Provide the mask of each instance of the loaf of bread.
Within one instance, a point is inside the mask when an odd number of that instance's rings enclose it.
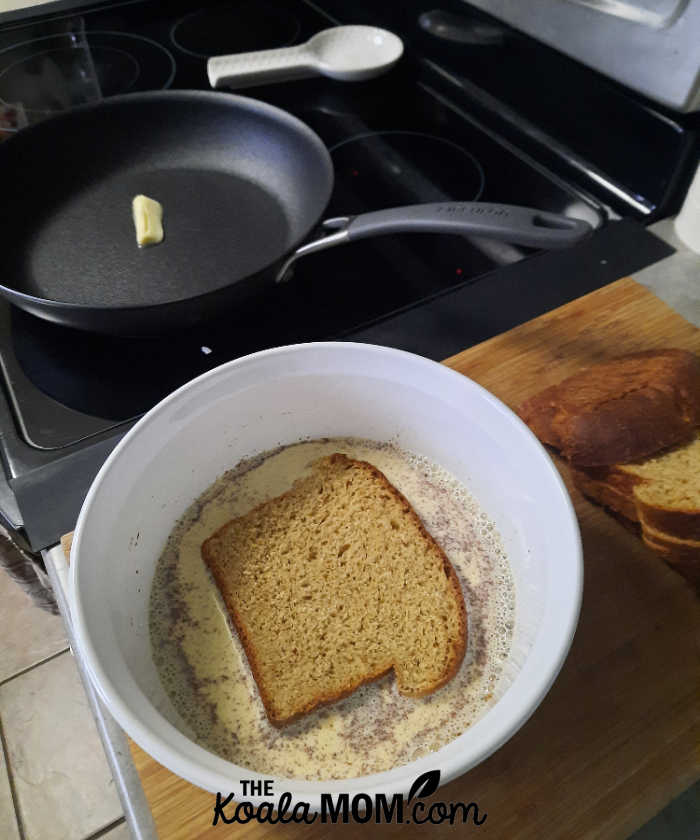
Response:
[[[298,480],[288,492],[229,522],[202,544],[202,557],[213,576],[247,656],[270,723],[282,727],[319,706],[344,697],[363,684],[394,670],[399,692],[416,698],[434,691],[455,675],[466,650],[466,610],[457,574],[408,502],[378,469],[367,463],[336,454],[316,461],[310,474]]]
[[[576,466],[591,467],[638,461],[669,447],[691,441],[700,422],[700,360],[685,350],[669,349],[640,352],[594,365],[535,395],[521,406],[520,413],[541,441],[558,449],[563,456]]]
[[[696,586],[700,585],[700,363],[691,353],[677,350],[661,350],[635,354],[595,365],[526,401],[520,413],[543,442],[555,447],[570,461],[574,485],[587,497],[611,510],[637,529],[645,543]],[[621,388],[617,398],[611,388]]]

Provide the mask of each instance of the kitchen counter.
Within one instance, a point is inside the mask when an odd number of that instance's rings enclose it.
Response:
[[[686,247],[680,239],[676,236],[672,219],[663,219],[647,229],[676,249],[676,253],[632,275],[633,279],[646,287],[686,319],[700,328],[700,255]]]
[[[143,840],[156,837],[155,828],[138,776],[135,770],[125,735],[114,722],[89,683],[80,651],[74,644],[67,600],[68,568],[61,545],[44,552],[44,557],[71,645],[105,749],[121,799],[125,815],[134,837]],[[693,253],[676,239],[671,220],[664,220],[651,227],[651,231],[677,249],[676,253],[633,275],[633,279],[645,286],[689,321],[700,327],[700,255]]]

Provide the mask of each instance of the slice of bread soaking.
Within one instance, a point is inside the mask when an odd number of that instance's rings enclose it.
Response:
[[[285,725],[323,704],[332,702],[394,669],[399,693],[416,697],[435,691],[455,674],[465,654],[467,628],[465,606],[456,572],[408,502],[377,468],[365,462],[335,454],[315,461],[311,474],[297,481],[288,492],[227,523],[202,545],[202,555],[215,580],[245,650],[269,720],[276,726]]]

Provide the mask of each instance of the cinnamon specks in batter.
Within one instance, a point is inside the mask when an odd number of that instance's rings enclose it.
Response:
[[[445,470],[391,444],[353,439],[322,439],[282,447],[243,462],[223,476],[190,506],[175,528],[158,563],[151,594],[150,623],[153,656],[164,687],[181,719],[171,721],[208,749],[240,765],[266,774],[309,779],[339,779],[383,771],[409,762],[454,740],[495,701],[494,691],[510,648],[515,607],[512,575],[496,529],[464,487]],[[261,501],[283,493],[317,458],[337,452],[374,464],[404,494],[448,556],[460,580],[468,612],[468,650],[459,672],[447,685],[425,698],[413,699],[398,695],[392,675],[360,688],[346,699],[321,709],[280,730],[269,725],[243,651],[200,554],[201,543],[228,520],[245,513]]]

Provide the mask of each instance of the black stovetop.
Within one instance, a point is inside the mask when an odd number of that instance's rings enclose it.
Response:
[[[140,339],[91,336],[12,310],[9,330],[0,337],[0,350],[6,369],[20,368],[25,377],[14,375],[10,385],[26,439],[41,448],[61,448],[143,413],[167,393],[194,376],[227,360],[273,345],[337,337],[396,310],[465,283],[475,282],[489,271],[520,260],[528,251],[514,246],[453,236],[404,235],[378,238],[307,257],[297,263],[293,278],[243,306],[239,304],[199,327],[163,337]],[[301,117],[321,136],[331,153],[337,180],[327,213],[328,217],[420,202],[480,199],[533,206],[581,216],[600,226],[605,213],[598,203],[538,170],[446,103],[408,67],[373,82],[354,86],[320,82],[257,92]],[[410,89],[411,108],[395,92]],[[60,410],[62,406],[81,413],[80,419]],[[47,403],[47,395],[61,407]]]
[[[564,302],[668,252],[635,224],[608,221],[610,214],[643,217],[670,200],[670,185],[684,159],[679,147],[671,175],[643,193],[631,185],[638,207],[620,198],[616,179],[573,178],[578,152],[555,166],[560,148],[550,142],[536,150],[529,115],[515,120],[512,97],[493,113],[493,94],[474,96],[473,83],[459,73],[482,72],[488,50],[527,58],[523,40],[500,25],[484,29],[484,15],[467,13],[463,4],[447,2],[445,9],[468,17],[478,41],[468,49],[446,42],[425,24],[421,5],[410,1],[397,10],[327,2],[328,13],[302,0],[226,3],[207,8],[189,0],[167,4],[147,1],[82,8],[80,15],[35,17],[29,27],[10,24],[0,28],[0,98],[5,80],[16,93],[26,89],[26,67],[43,79],[43,55],[58,49],[67,29],[84,33],[104,95],[167,87],[206,89],[206,55],[298,43],[334,22],[371,22],[393,28],[405,39],[406,53],[399,65],[384,77],[360,84],[345,84],[322,78],[243,91],[294,112],[318,133],[331,152],[337,181],[327,215],[345,215],[394,205],[443,200],[483,200],[524,204],[586,218],[600,229],[589,244],[561,255],[536,255],[525,249],[474,239],[432,235],[383,237],[303,258],[290,281],[198,328],[146,339],[101,337],[50,324],[0,302],[0,354],[8,403],[0,407],[4,458],[10,483],[34,547],[51,542],[70,526],[87,484],[111,446],[136,418],[174,388],[207,369],[252,351],[294,342],[350,337],[403,346],[438,359]],[[72,490],[59,518],[42,509],[60,480]],[[613,87],[604,90],[655,126],[669,124]],[[50,97],[30,85],[28,118],[37,120]],[[508,285],[518,275],[533,275],[531,300]],[[578,268],[600,250],[599,269],[585,276],[561,267]],[[687,144],[689,132],[672,130],[668,136]],[[482,309],[500,287],[505,293],[488,304],[497,312]],[[501,87],[502,61],[491,81]],[[543,47],[537,53],[550,61],[552,52]],[[421,336],[421,312],[430,325]],[[626,254],[625,237],[638,244]],[[558,57],[565,71],[576,65]]]

